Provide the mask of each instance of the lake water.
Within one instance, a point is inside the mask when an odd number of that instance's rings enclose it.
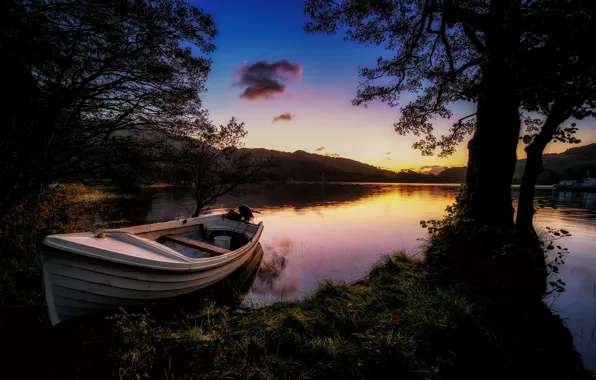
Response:
[[[323,280],[350,282],[361,278],[381,256],[396,250],[404,250],[413,255],[419,254],[421,241],[426,235],[426,231],[420,227],[419,220],[440,219],[446,206],[453,203],[460,186],[425,184],[289,184],[241,197],[223,197],[215,210],[234,208],[243,203],[263,213],[256,215],[255,222],[264,221],[265,229],[261,241],[264,251],[263,261],[252,288],[244,302],[250,305],[258,305],[280,300],[298,299],[313,292]],[[537,228],[550,227],[568,230],[573,235],[557,242],[570,250],[560,270],[560,277],[566,284],[566,291],[547,300],[551,307],[563,317],[574,336],[576,346],[583,356],[586,366],[596,371],[596,193],[566,192],[549,189],[537,189],[537,198],[553,201],[558,205],[557,209],[541,209],[536,216]],[[117,202],[109,217],[115,220],[126,219],[136,224],[144,222],[158,222],[192,214],[193,202],[186,189],[149,189],[138,198]],[[518,189],[514,187],[514,197],[518,196]]]

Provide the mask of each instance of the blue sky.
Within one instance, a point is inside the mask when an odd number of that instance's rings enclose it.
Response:
[[[394,132],[393,123],[399,119],[399,109],[378,103],[370,104],[368,108],[351,106],[351,100],[355,95],[359,81],[358,66],[372,66],[378,56],[390,53],[376,46],[368,47],[343,40],[343,35],[308,35],[303,29],[308,18],[303,14],[303,0],[253,1],[228,0],[190,1],[212,15],[220,35],[214,41],[218,49],[212,54],[213,63],[212,70],[206,85],[208,91],[203,97],[204,104],[215,123],[223,124],[233,116],[244,122],[249,133],[245,141],[246,146],[291,151],[300,149],[312,152],[317,148],[324,147],[321,153],[335,153],[367,163],[392,169],[417,168],[426,165],[464,166],[468,158],[465,143],[460,146],[456,154],[449,158],[425,157],[410,147],[416,136],[400,136]],[[239,96],[247,88],[237,85],[241,79],[237,72],[244,63],[249,67],[260,61],[272,64],[284,60],[301,67],[301,73],[285,83],[284,93],[277,93],[269,99],[248,100]],[[454,108],[454,117],[467,115],[474,105],[461,104]],[[594,124],[591,120],[592,128],[584,130],[579,136],[585,142],[594,142]],[[273,118],[284,113],[293,115],[292,120],[273,123]],[[448,130],[449,121],[439,120],[435,126],[439,132]],[[552,143],[549,151],[562,151],[570,146]]]

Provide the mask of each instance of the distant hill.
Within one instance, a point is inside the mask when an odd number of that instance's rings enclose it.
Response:
[[[323,173],[325,181],[374,182],[443,183],[452,181],[449,176],[418,173],[410,170],[398,172],[382,169],[355,160],[339,157],[333,157],[310,153],[300,150],[293,152],[284,152],[259,148],[248,149],[256,157],[262,157],[273,156],[279,164],[271,171],[276,175],[290,180],[319,181],[323,180]]]
[[[273,156],[279,164],[271,170],[274,175],[288,180],[309,181],[321,181],[323,177],[327,181],[364,182],[438,183],[465,183],[467,167],[454,167],[445,169],[434,175],[442,167],[436,166],[437,170],[426,173],[421,173],[410,170],[403,170],[399,172],[383,169],[348,158],[327,156],[298,150],[293,152],[287,152],[258,148],[243,148],[257,157],[264,157]],[[583,146],[573,147],[561,153],[555,154],[545,154],[542,159],[545,170],[538,179],[538,184],[553,184],[563,179],[578,180],[584,178],[588,169],[592,176],[596,176],[596,143]],[[526,163],[526,159],[520,159],[517,163],[514,174],[513,183],[520,183]],[[174,138],[170,143],[174,148],[181,143]]]
[[[545,169],[538,179],[538,184],[553,184],[563,179],[578,180],[586,177],[586,170],[590,170],[591,176],[596,176],[596,143],[571,148],[561,153],[555,154],[545,154],[543,157],[543,165]],[[465,180],[467,167],[452,167],[441,172],[439,176],[448,177],[448,182],[463,183]],[[513,183],[520,183],[526,164],[526,159],[520,159],[517,163],[514,174]]]
[[[448,178],[450,182],[459,183],[464,183],[465,181],[467,171],[467,167],[451,167],[453,168],[448,168],[444,170],[440,173],[440,175]]]
[[[543,157],[543,165],[545,170],[538,179],[538,184],[552,184],[564,179],[577,180],[584,178],[588,169],[592,176],[596,176],[596,143],[588,145],[570,148],[561,153],[555,154],[545,154]],[[518,161],[514,175],[514,182],[519,183],[526,165],[526,159],[522,159]]]

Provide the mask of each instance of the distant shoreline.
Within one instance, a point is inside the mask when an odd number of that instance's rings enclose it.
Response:
[[[441,183],[427,182],[399,182],[359,181],[320,181],[298,180],[288,180],[283,183],[286,184],[331,184],[335,185],[346,184],[368,184],[391,185],[421,185],[444,186],[460,186],[464,184],[464,182],[445,182]],[[81,182],[76,184],[84,185],[96,190],[120,190],[117,185],[93,182],[91,183]],[[140,186],[141,189],[154,188],[187,188],[192,186],[189,186],[180,184],[158,183],[143,185]],[[553,185],[536,185],[535,189],[555,189]],[[519,184],[511,184],[512,188],[518,188],[522,186]]]

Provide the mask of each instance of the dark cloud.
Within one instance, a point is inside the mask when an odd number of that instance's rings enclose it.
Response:
[[[273,118],[272,122],[275,123],[279,121],[290,121],[295,118],[295,115],[288,112],[287,113],[281,114]]]
[[[265,61],[261,61],[251,65],[244,63],[236,73],[240,78],[238,85],[245,88],[244,92],[239,97],[248,100],[252,100],[271,99],[276,96],[285,92],[287,84],[302,77],[303,68],[301,65],[284,60],[281,60],[270,64]]]
[[[392,153],[389,151],[385,153],[387,154],[385,155],[388,155]]]
[[[325,146],[321,146],[321,147],[315,149],[315,152],[319,152],[324,150],[325,148]]]

